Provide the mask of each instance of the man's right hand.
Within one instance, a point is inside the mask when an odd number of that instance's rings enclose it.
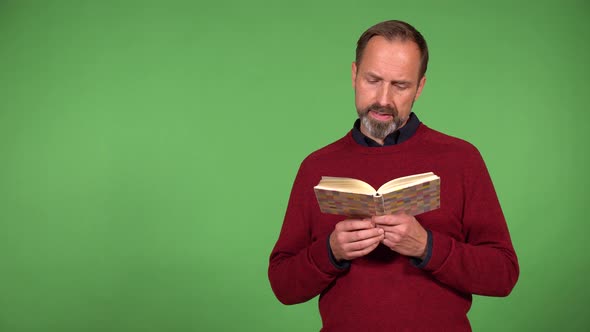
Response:
[[[384,231],[380,228],[376,228],[374,223],[369,219],[357,220],[345,220],[337,223],[334,230],[331,234],[329,240],[331,249],[335,259],[338,261],[355,259],[366,255],[375,249],[384,238]]]

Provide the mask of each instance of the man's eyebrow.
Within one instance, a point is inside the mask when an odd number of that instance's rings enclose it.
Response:
[[[366,75],[372,78],[378,79],[382,79],[382,77],[381,77],[375,73],[371,72],[366,72]]]
[[[398,79],[400,80],[392,80],[391,83],[396,84],[404,84],[408,85],[412,83],[412,81],[410,80]],[[383,80],[383,78],[377,74],[373,72],[366,72],[365,75],[369,77],[374,79]]]
[[[400,80],[395,80],[389,81],[393,84],[405,85],[409,85],[412,84],[412,81],[408,80],[398,79]],[[383,80],[383,78],[376,74],[374,73],[368,72],[367,71],[366,76],[372,79],[381,80]]]

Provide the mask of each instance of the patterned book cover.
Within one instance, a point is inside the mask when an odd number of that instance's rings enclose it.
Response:
[[[376,208],[377,204],[376,199],[381,199],[372,195],[370,195],[344,192],[314,188],[320,208],[323,213],[343,215],[354,217],[366,217],[376,215]]]
[[[384,214],[392,214],[404,211],[408,214],[413,216],[436,209],[440,207],[440,178],[419,184],[396,191],[383,194],[383,206]]]
[[[382,195],[377,194],[369,195],[314,188],[317,200],[321,210],[324,213],[343,215],[353,217],[366,217],[378,215],[391,214],[403,211],[411,215],[415,215],[439,208],[440,206],[440,178]]]

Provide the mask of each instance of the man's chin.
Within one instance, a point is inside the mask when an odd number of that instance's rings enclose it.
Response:
[[[385,130],[386,128],[390,128],[391,126],[395,126],[393,117],[389,119],[383,120],[376,119],[369,116],[365,119],[372,127],[376,127]]]
[[[361,124],[365,129],[372,137],[380,139],[384,139],[388,135],[394,132],[397,128],[392,118],[387,121],[382,121],[374,119],[370,116],[364,115],[366,116],[361,117]]]

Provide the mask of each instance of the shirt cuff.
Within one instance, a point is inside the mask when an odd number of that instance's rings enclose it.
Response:
[[[426,253],[425,257],[423,260],[414,257],[410,258],[410,261],[413,266],[417,267],[422,269],[423,268],[427,265],[430,260],[432,256],[433,241],[433,237],[431,231],[427,229],[426,228],[427,236]]]
[[[351,264],[350,261],[346,260],[342,260],[341,262],[338,262],[334,256],[330,245],[330,236],[328,236],[327,239],[327,247],[330,261],[334,267],[341,270],[349,268]]]

